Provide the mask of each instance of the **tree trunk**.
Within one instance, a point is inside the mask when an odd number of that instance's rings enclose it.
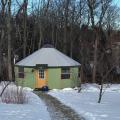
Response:
[[[11,50],[11,0],[8,0],[8,11],[7,24],[7,28],[8,42],[8,78],[11,82],[13,80],[12,71],[12,62],[11,57],[12,59]]]
[[[40,37],[39,38],[38,49],[42,48],[41,47],[43,37],[42,33],[42,29],[41,20],[39,20],[39,35]]]
[[[71,17],[72,21],[71,25],[70,38],[70,56],[72,59],[73,55],[73,42],[74,44],[73,40],[74,36],[73,38],[73,32],[74,20],[75,8],[75,3],[73,8],[72,15],[72,19]]]
[[[92,27],[93,29],[95,24],[94,21],[94,12],[95,6],[94,8],[95,4],[95,1],[91,0],[87,0],[89,9],[89,12],[91,20]]]
[[[27,43],[27,0],[24,0],[24,6],[23,11],[24,17],[23,26],[24,30],[23,41],[23,57],[26,57],[26,53]]]
[[[4,31],[2,27],[2,30],[1,30],[1,39],[0,39],[0,82],[3,79],[3,69],[2,66],[3,66],[3,59],[2,59],[4,57],[2,56],[2,46],[3,46],[3,41],[4,41]],[[3,26],[2,26],[3,27]]]
[[[97,50],[98,38],[96,37],[95,43],[94,56],[93,71],[93,81],[91,82],[95,83],[96,81],[96,71],[97,59]]]
[[[64,53],[67,53],[67,28],[68,16],[68,12],[69,0],[65,0],[65,9],[64,13],[65,11],[64,20],[64,41],[63,43],[64,45],[63,44],[64,48],[63,49]]]
[[[52,44],[55,45],[55,36],[54,38],[55,34],[55,31],[54,22],[53,20],[52,27]]]
[[[72,59],[73,55],[73,41],[72,36],[73,30],[73,26],[71,25],[70,38],[70,56]]]
[[[103,92],[103,80],[101,80],[100,90],[99,95],[98,103],[100,103],[102,98]]]
[[[5,23],[5,9],[7,2],[8,1],[1,0],[1,8],[2,6],[1,13],[1,30],[0,43],[0,80],[3,80],[3,53],[2,52],[4,40],[5,34],[5,29],[4,31]]]

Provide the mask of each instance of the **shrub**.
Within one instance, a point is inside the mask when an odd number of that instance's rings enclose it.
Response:
[[[6,88],[1,96],[1,101],[4,103],[21,104],[23,104],[28,102],[27,95],[26,97],[26,92],[22,87],[14,85],[13,83],[10,83]],[[2,85],[2,89],[4,89],[5,85]]]

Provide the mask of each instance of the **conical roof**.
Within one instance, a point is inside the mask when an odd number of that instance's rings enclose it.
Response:
[[[36,64],[47,64],[49,68],[50,67],[56,67],[71,66],[80,66],[80,63],[79,63],[67,56],[56,49],[54,48],[42,48],[38,50],[25,58],[17,63],[16,64],[16,65],[23,66],[36,66]]]

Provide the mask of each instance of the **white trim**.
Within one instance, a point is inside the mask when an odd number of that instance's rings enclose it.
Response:
[[[45,69],[39,69],[38,71],[39,75],[39,79],[44,80],[45,80]],[[42,76],[42,73],[44,77],[40,77]],[[40,74],[40,72],[41,72],[41,73]]]

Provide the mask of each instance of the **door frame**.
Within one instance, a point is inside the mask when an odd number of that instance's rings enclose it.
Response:
[[[46,65],[40,65],[38,66],[37,64],[37,68],[35,70],[35,88],[42,88],[43,86],[47,86],[48,80],[48,67],[47,69]],[[39,74],[40,70],[39,72],[40,68],[42,70],[44,70],[44,79],[40,78],[40,72]],[[41,73],[41,75],[42,75],[42,74]]]

